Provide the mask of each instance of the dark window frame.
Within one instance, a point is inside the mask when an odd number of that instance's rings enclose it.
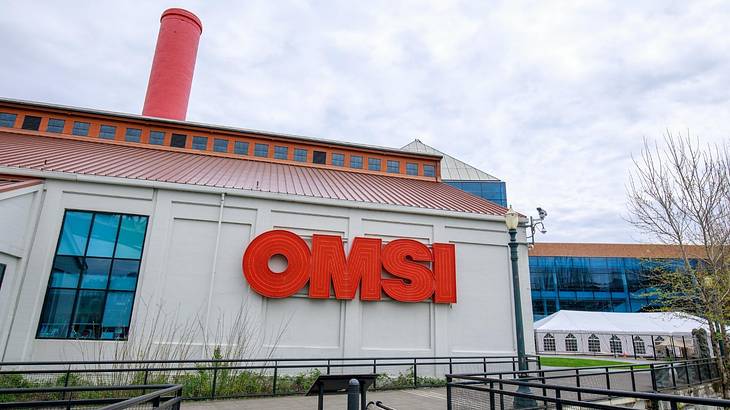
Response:
[[[327,162],[327,152],[325,151],[321,151],[313,150],[312,161],[312,163],[316,164],[325,165]]]
[[[112,139],[112,140],[116,138],[117,127],[112,125],[101,124],[99,132],[99,137],[103,139]],[[111,128],[111,133],[107,131]],[[105,131],[106,128],[106,133]]]
[[[170,141],[170,145],[171,147],[180,148],[185,148],[187,144],[187,135],[185,134],[172,133]]]
[[[254,155],[255,157],[268,158],[269,156],[269,144],[259,143],[255,143],[254,146]]]
[[[151,145],[164,145],[165,133],[164,131],[163,131],[154,130],[150,131],[149,139],[148,140]]]
[[[42,121],[42,117],[29,115],[24,115],[23,121],[21,125],[21,129],[28,130],[32,130],[36,131],[40,130],[40,126]]]
[[[287,160],[288,158],[288,147],[286,146],[279,146],[275,145],[274,148],[274,159]]]
[[[41,340],[79,340],[102,341],[128,341],[131,329],[134,305],[140,280],[140,274],[149,227],[150,215],[112,212],[96,211],[72,208],[64,210],[63,220],[56,244],[53,263],[49,274],[48,281],[34,339]],[[77,309],[79,294],[83,291],[102,291],[102,289],[86,288],[81,288],[83,275],[79,275],[75,288],[56,286],[52,287],[53,270],[63,236],[62,236],[66,222],[66,217],[69,212],[80,212],[91,213],[92,217],[89,225],[83,258],[88,258],[87,254],[96,215],[119,215],[119,222],[115,238],[114,247],[110,258],[93,256],[90,258],[103,259],[111,259],[110,268],[104,293],[104,302],[101,311],[103,322],[103,314],[106,309],[106,303],[110,292],[129,293],[133,294],[128,321],[128,329],[126,337],[117,339],[89,338],[77,338],[71,337],[73,322]],[[40,333],[43,324],[41,320],[44,314],[46,301],[53,289],[75,290],[74,299],[72,305],[69,324],[66,333],[67,337],[42,337]],[[115,256],[122,224],[122,220],[124,216],[146,217],[146,223],[141,245],[139,259],[127,258],[119,258]],[[134,290],[126,290],[110,289],[113,264],[117,260],[137,261],[139,265]]]
[[[408,162],[406,164],[406,174],[408,175],[417,176],[418,174],[418,163],[414,163]]]
[[[345,154],[343,153],[332,153],[331,160],[331,164],[334,166],[340,167],[344,167],[345,163]]]
[[[12,113],[0,112],[0,127],[14,128],[12,127],[14,127],[17,120],[18,115],[14,113]]]
[[[234,154],[243,155],[249,155],[249,150],[250,146],[249,142],[245,141],[234,141]],[[240,149],[238,148],[244,147],[245,145],[245,149]]]
[[[226,153],[228,152],[229,144],[229,140],[224,138],[214,138],[213,143],[213,151],[216,152],[222,153]]]
[[[299,148],[295,148],[294,151],[294,155],[293,157],[294,161],[301,162],[307,162],[308,153],[307,149]]]
[[[65,126],[65,120],[63,119],[53,118],[49,118],[46,128],[46,132],[62,133]],[[60,122],[60,126],[59,128],[59,124]]]
[[[79,136],[87,136],[89,135],[90,125],[92,125],[88,122],[78,121],[74,121],[72,128],[72,135]]]
[[[191,148],[197,150],[207,150],[208,142],[209,140],[207,136],[193,136],[192,139],[192,143]]]

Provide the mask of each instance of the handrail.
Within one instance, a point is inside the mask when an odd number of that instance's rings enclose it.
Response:
[[[394,408],[386,405],[380,401],[370,401],[367,405],[368,408],[370,405],[374,405],[376,407],[386,410],[398,410]]]
[[[181,398],[182,385],[173,385],[167,388],[149,393],[120,402],[101,408],[104,410],[118,410],[128,408],[135,405],[147,402],[154,399],[159,398],[166,394],[175,393],[176,397],[172,399],[175,403],[179,402]]]

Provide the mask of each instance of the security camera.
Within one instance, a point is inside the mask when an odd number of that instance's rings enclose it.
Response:
[[[547,213],[543,208],[539,207],[537,207],[537,210],[539,217],[540,220],[544,220],[546,218],[547,214]]]
[[[543,227],[540,232],[543,234],[546,234],[547,232],[547,230]]]

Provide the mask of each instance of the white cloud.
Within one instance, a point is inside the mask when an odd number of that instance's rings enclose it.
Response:
[[[188,116],[190,120],[400,147],[416,137],[507,181],[509,201],[526,213],[539,204],[549,211],[547,241],[633,241],[641,237],[623,220],[626,178],[632,153],[637,154],[643,137],[657,138],[668,128],[675,131],[691,130],[706,141],[719,141],[729,134],[730,43],[725,40],[730,5],[722,2],[543,2],[423,1],[385,2],[303,1],[281,2],[253,1],[241,2],[101,2],[3,1],[0,16],[0,94],[9,97],[138,113],[142,104],[161,11],[179,5],[199,14],[204,26]]]

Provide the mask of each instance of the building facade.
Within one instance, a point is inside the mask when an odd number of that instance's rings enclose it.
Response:
[[[505,182],[487,173],[430,146],[417,139],[401,148],[410,152],[428,153],[442,156],[440,170],[442,182],[474,195],[495,203],[503,207],[508,207]]]
[[[504,208],[441,183],[439,157],[434,155],[164,119],[2,99],[0,103],[0,263],[5,271],[0,290],[0,346],[3,361],[30,360],[65,360],[117,355],[136,344],[155,349],[184,345],[190,357],[202,357],[211,345],[232,346],[246,323],[249,357],[272,354],[278,357],[434,356],[514,353],[516,349],[510,268]],[[286,297],[266,297],[253,288],[241,260],[252,242],[274,230],[293,234],[300,245],[274,248],[262,269],[274,277],[290,278],[303,259],[288,253],[294,247],[314,256],[316,241],[335,238],[350,258],[357,242],[375,241],[378,272],[376,300],[362,300],[362,290],[350,296],[335,293],[348,286],[348,274],[363,270],[357,259],[340,272],[328,265],[327,296],[314,298],[305,279]],[[439,303],[428,278],[443,271],[437,255],[439,243],[453,250],[456,302]],[[520,246],[520,267],[526,335],[531,333],[527,248]],[[425,288],[409,287],[414,283],[426,283]],[[404,295],[419,301],[402,302]],[[288,286],[288,279],[272,286]]]
[[[545,243],[537,243],[530,251],[529,259],[532,295],[533,319],[538,320],[560,310],[610,312],[641,312],[654,305],[656,298],[651,292],[649,281],[650,273],[657,268],[671,269],[680,263],[678,249],[672,246],[660,245],[626,244]]]

